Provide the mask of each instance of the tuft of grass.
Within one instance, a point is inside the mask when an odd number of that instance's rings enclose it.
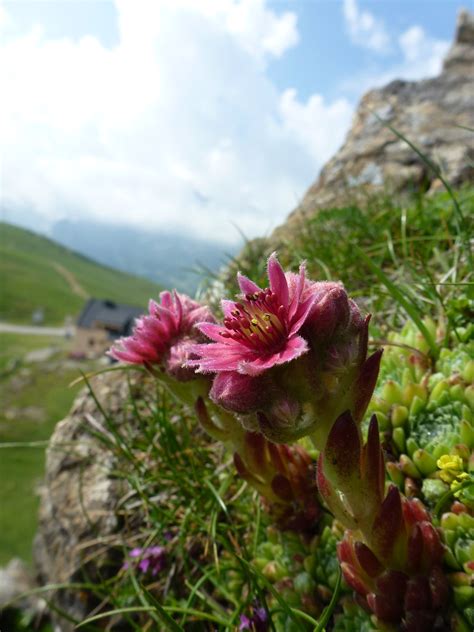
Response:
[[[373,314],[371,325],[374,335],[380,336],[389,329],[401,327],[407,317],[444,314],[452,328],[465,323],[474,316],[473,268],[470,264],[471,252],[470,240],[474,231],[474,188],[466,187],[456,192],[451,191],[430,195],[417,195],[401,204],[394,199],[382,194],[371,197],[364,208],[356,205],[318,210],[312,217],[303,219],[279,245],[278,255],[285,268],[296,270],[302,260],[306,260],[308,277],[317,280],[340,280],[360,305]],[[257,240],[247,244],[240,257],[234,260],[224,280],[229,297],[238,291],[235,281],[235,274],[238,269],[261,284],[266,285],[265,261],[275,246],[267,240]],[[465,317],[463,323],[459,321],[460,311],[452,308],[453,302],[465,303]],[[453,310],[457,315],[458,323],[452,321]],[[463,219],[461,223],[457,209],[462,209]],[[356,249],[364,253],[364,257],[357,256]],[[453,206],[453,195],[457,202]]]

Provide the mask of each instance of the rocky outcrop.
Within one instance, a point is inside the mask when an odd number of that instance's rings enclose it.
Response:
[[[272,241],[284,236],[292,224],[313,213],[319,208],[343,205],[358,199],[367,199],[367,195],[381,190],[401,192],[435,190],[441,185],[436,175],[408,145],[383,124],[381,120],[393,127],[415,144],[428,158],[441,168],[443,174],[452,185],[458,185],[474,179],[474,133],[465,128],[474,128],[474,15],[465,10],[459,14],[455,41],[445,60],[441,74],[435,78],[414,82],[397,80],[382,88],[370,91],[363,97],[355,114],[352,127],[343,146],[325,166],[316,182],[310,187],[299,206],[292,213],[286,223],[275,231]]]
[[[117,571],[121,564],[120,552],[112,546],[121,543],[119,533],[121,527],[117,508],[119,501],[129,489],[123,480],[113,475],[116,460],[113,453],[95,434],[99,433],[114,441],[105,425],[103,417],[94,400],[85,389],[76,400],[69,415],[57,425],[48,447],[46,461],[46,476],[41,495],[39,526],[34,545],[34,555],[40,585],[92,581],[106,578]],[[125,405],[129,398],[129,387],[122,374],[108,373],[94,379],[94,389],[99,401],[105,402],[107,413],[118,427],[122,424],[137,424]],[[76,589],[60,590],[51,596],[56,606],[80,622],[95,605],[86,591]],[[75,625],[52,612],[51,615],[59,632],[71,632]]]

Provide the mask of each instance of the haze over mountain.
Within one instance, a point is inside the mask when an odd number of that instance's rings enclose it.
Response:
[[[237,253],[239,245],[233,247],[210,240],[206,241],[169,231],[154,231],[142,230],[127,226],[113,225],[85,220],[65,220],[54,223],[49,234],[56,241],[99,262],[125,272],[147,278],[165,287],[173,288],[193,294],[203,277],[195,271],[202,267],[215,273],[228,260],[228,256]]]

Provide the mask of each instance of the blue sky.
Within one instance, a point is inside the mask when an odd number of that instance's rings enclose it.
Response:
[[[166,227],[229,242],[238,239],[235,223],[249,236],[264,234],[283,221],[315,178],[319,169],[342,143],[358,101],[366,90],[396,78],[416,79],[437,74],[453,36],[459,2],[447,0],[110,0],[0,1],[0,149],[0,202],[4,217],[47,231],[52,222],[65,217],[82,218],[154,228]]]
[[[315,91],[323,93],[326,97],[331,98],[347,94],[344,88],[344,80],[354,74],[359,74],[361,68],[368,67],[375,73],[383,71],[402,61],[401,51],[392,40],[389,50],[379,53],[369,48],[354,44],[349,35],[344,15],[344,2],[337,0],[277,0],[269,4],[280,10],[297,11],[300,43],[288,51],[284,58],[270,67],[270,75],[281,91],[290,85],[295,85],[302,99],[306,99]],[[414,25],[419,25],[433,38],[451,42],[454,32],[457,12],[462,4],[456,0],[377,0],[373,1],[358,1],[359,11],[367,11],[385,24],[386,31],[393,40],[402,33]]]

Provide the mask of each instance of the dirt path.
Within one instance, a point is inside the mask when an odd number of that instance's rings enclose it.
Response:
[[[81,298],[88,299],[89,295],[85,289],[81,286],[73,274],[66,268],[60,264],[56,262],[52,262],[53,266],[60,275],[66,280],[70,287],[73,293],[81,297]]]
[[[63,327],[47,327],[39,326],[17,325],[16,324],[0,322],[0,333],[15,333],[28,335],[61,336],[65,336],[68,330]]]

